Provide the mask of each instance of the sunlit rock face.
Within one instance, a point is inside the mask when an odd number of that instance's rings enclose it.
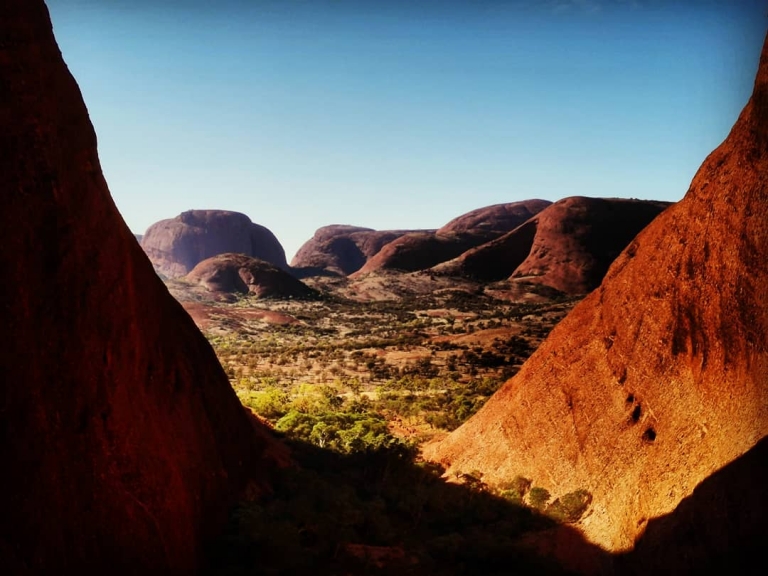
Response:
[[[599,285],[613,261],[638,233],[670,204],[663,202],[609,198],[569,197],[550,205],[520,226],[497,239],[472,249],[453,260],[435,267],[437,273],[462,276],[484,281],[511,280],[544,285],[568,294],[585,294]]]
[[[768,508],[768,437],[764,437],[750,450],[707,478],[696,487],[691,495],[682,500],[673,512],[650,520],[643,534],[637,542],[635,549],[613,561],[615,574],[644,576],[650,574],[761,574],[768,542],[765,512]]]
[[[520,475],[549,490],[554,498],[583,488],[593,495],[592,503],[578,525],[588,539],[612,551],[630,550],[653,518],[669,513],[706,478],[752,448],[768,431],[768,49],[764,48],[753,94],[726,140],[705,160],[682,201],[666,210],[636,237],[611,266],[604,281],[557,326],[541,347],[472,419],[426,453],[430,458],[444,462],[452,471],[480,471],[488,484],[501,483]]]
[[[143,237],[141,245],[159,273],[168,277],[177,277],[185,275],[200,262],[210,257],[226,253],[238,253],[264,260],[283,269],[287,269],[284,249],[271,231],[263,226],[253,223],[248,216],[240,213],[221,210],[189,210],[174,218],[160,221],[149,227]]]
[[[265,436],[256,436],[212,350],[183,309],[169,295],[112,202],[97,157],[95,135],[77,86],[62,59],[42,0],[6,0],[0,3],[0,188],[4,202],[0,215],[1,319],[0,386],[0,572],[7,574],[195,574],[204,543],[218,531],[239,491],[251,477],[260,483],[265,475],[264,451],[271,445]]]

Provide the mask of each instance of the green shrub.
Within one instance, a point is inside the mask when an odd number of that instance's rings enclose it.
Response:
[[[591,493],[584,489],[580,489],[564,495],[553,502],[546,508],[545,513],[553,519],[559,522],[566,523],[574,523],[581,519],[591,503],[592,499]]]
[[[287,393],[275,387],[267,387],[266,389],[256,392],[251,392],[246,396],[241,398],[241,401],[259,415],[269,419],[276,419],[282,417],[288,410],[288,403],[289,399]]]
[[[309,414],[292,409],[276,423],[275,429],[285,433],[295,439],[306,441],[321,447],[348,454],[369,452],[393,447],[402,443],[392,436],[384,419],[377,415],[369,413],[348,413],[330,412]]]
[[[532,482],[531,480],[518,475],[513,480],[500,484],[498,487],[499,494],[504,498],[514,503],[518,504],[522,503],[525,496],[530,489]]]
[[[540,487],[533,487],[528,494],[528,502],[533,508],[540,511],[544,510],[551,496],[547,489]]]

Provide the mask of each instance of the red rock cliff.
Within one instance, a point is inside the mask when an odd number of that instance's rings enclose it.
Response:
[[[652,519],[669,513],[703,480],[747,452],[768,434],[768,43],[763,51],[753,95],[726,140],[704,161],[683,201],[667,209],[642,231],[612,265],[603,283],[570,313],[516,375],[502,387],[476,415],[427,454],[458,470],[482,472],[489,483],[503,482],[520,475],[551,491],[553,498],[583,488],[593,494],[592,506],[578,526],[590,540],[612,551],[631,549]]]
[[[261,466],[265,442],[256,438],[213,352],[182,308],[171,298],[113,204],[100,169],[95,135],[77,86],[62,60],[43,0],[5,0],[0,3],[0,222],[0,328],[3,342],[0,353],[0,571],[6,574],[189,574],[195,572],[203,543],[220,527],[229,506],[249,476]]]

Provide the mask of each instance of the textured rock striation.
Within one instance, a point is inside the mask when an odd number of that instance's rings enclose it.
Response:
[[[426,453],[457,471],[481,471],[486,482],[498,484],[520,475],[549,490],[554,498],[581,489],[592,493],[592,504],[578,525],[588,539],[611,551],[631,550],[652,519],[671,513],[703,480],[747,452],[768,434],[768,43],[763,50],[753,94],[726,140],[703,162],[683,200],[662,213],[634,239],[613,264],[603,282],[561,322],[515,377],[506,383],[474,417]],[[706,540],[691,544],[706,558]],[[752,506],[747,500],[732,500],[732,506]],[[757,535],[766,541],[766,529]]]
[[[259,298],[267,298],[288,299],[293,298],[304,299],[317,297],[318,293],[285,271],[265,261],[238,254],[222,254],[202,261],[186,276],[187,280],[201,285],[211,292],[251,294]]]
[[[259,435],[239,404],[212,350],[183,309],[169,295],[112,202],[100,168],[95,135],[80,93],[60,55],[45,4],[40,0],[8,0],[0,3],[0,184],[4,202],[0,215],[1,318],[0,381],[0,569],[4,574],[195,574],[205,542],[219,531],[230,505],[251,476],[264,479],[266,450],[272,446],[266,435]]]
[[[569,197],[550,205],[519,227],[492,241],[467,251],[455,259],[435,267],[435,273],[461,276],[487,282],[502,280],[508,278],[544,285],[568,294],[585,294],[598,286],[613,261],[641,230],[671,204],[664,202],[607,198]]]
[[[283,248],[272,232],[263,226],[253,223],[248,216],[240,213],[221,210],[189,210],[174,218],[160,221],[150,226],[143,236],[141,245],[158,272],[168,277],[179,277],[185,275],[200,262],[210,257],[226,253],[238,253],[264,260],[284,269],[288,268]]]

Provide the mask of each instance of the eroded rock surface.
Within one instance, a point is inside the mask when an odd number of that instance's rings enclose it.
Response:
[[[589,540],[613,552],[631,549],[651,520],[672,512],[706,478],[747,452],[768,433],[768,49],[765,45],[753,95],[726,140],[704,161],[684,199],[661,214],[632,241],[610,268],[604,282],[566,317],[514,378],[507,382],[474,417],[426,454],[457,471],[480,471],[484,481],[495,485],[522,475],[550,491],[553,498],[584,489],[592,495],[591,506],[578,525]],[[706,544],[698,544],[700,553],[707,555]]]
[[[255,433],[210,346],[178,303],[171,298],[113,204],[100,168],[95,135],[77,86],[60,56],[45,5],[41,0],[6,0],[0,4],[0,188],[3,198],[0,232],[2,345],[0,363],[0,572],[13,574],[195,574],[204,543],[220,529],[230,506],[250,477],[263,479],[267,466],[263,457],[271,442]]]

